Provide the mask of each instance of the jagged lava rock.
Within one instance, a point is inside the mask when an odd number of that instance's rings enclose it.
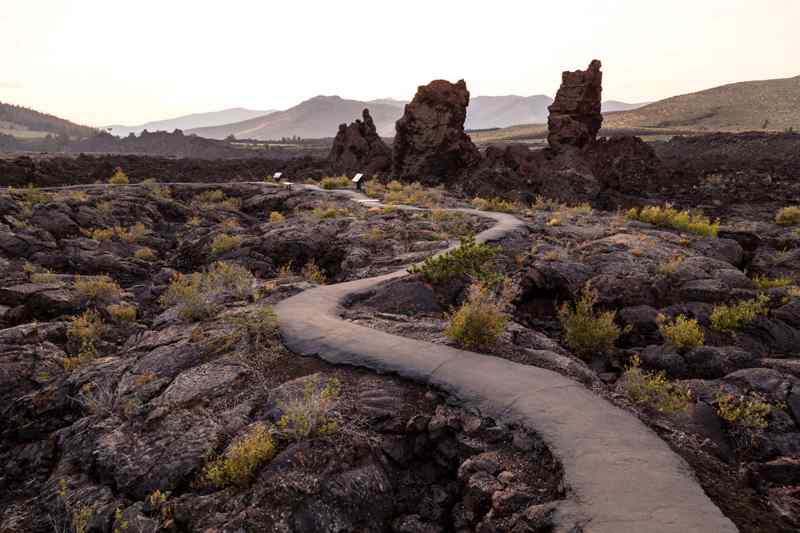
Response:
[[[420,86],[412,102],[406,105],[404,115],[396,122],[396,134],[393,147],[393,172],[399,179],[418,181],[430,185],[449,183],[466,169],[476,165],[481,161],[480,153],[464,130],[464,125],[469,98],[469,92],[463,79],[454,84],[444,80],[435,80],[427,85]]]
[[[554,101],[549,107],[548,128],[548,142],[552,148],[558,148],[565,145],[581,148],[595,140],[602,123],[601,104],[602,82],[601,61],[593,60],[586,71],[579,70],[572,72],[566,71],[562,73],[562,82]]]
[[[366,174],[372,174],[388,170],[391,166],[391,150],[382,140],[378,134],[373,120],[369,113],[368,109],[364,109],[362,115],[363,120],[356,120],[348,125],[341,124],[335,137],[329,157],[334,171],[341,173],[362,172]]]

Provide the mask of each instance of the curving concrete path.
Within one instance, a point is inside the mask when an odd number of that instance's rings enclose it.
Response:
[[[738,530],[704,493],[686,462],[671,450],[667,444],[633,415],[614,406],[573,380],[548,370],[516,363],[500,358],[397,336],[351,323],[340,318],[340,307],[348,295],[370,289],[381,283],[408,274],[403,270],[382,276],[310,289],[278,303],[276,310],[284,343],[293,352],[308,356],[317,356],[329,362],[370,368],[378,372],[390,372],[442,389],[495,418],[520,423],[537,432],[562,462],[569,491],[568,498],[559,507],[557,519],[559,531],[597,533],[732,533]],[[494,226],[475,237],[480,242],[495,241],[524,224],[513,215],[458,209],[496,220]],[[367,201],[365,197],[350,191],[335,191],[357,201]],[[321,190],[311,186],[299,186],[308,189]]]
[[[340,307],[347,295],[368,290],[385,281],[407,275],[405,269],[388,275],[309,289],[276,305],[281,334],[287,347],[297,354],[319,357],[331,363],[366,367],[379,372],[389,372],[440,388],[502,421],[519,423],[537,432],[563,464],[569,495],[559,506],[557,519],[558,531],[567,533],[733,533],[739,531],[710,500],[695,479],[691,469],[667,444],[633,415],[618,408],[571,379],[551,371],[490,356],[397,336],[340,319]],[[475,236],[478,242],[492,242],[525,225],[513,215],[464,209],[457,210],[493,219],[495,225]],[[353,191],[324,191],[357,201],[380,205]],[[105,184],[45,187],[41,190],[110,187]],[[160,185],[225,185],[220,183],[170,182]],[[317,186],[291,185],[295,188],[322,191]],[[263,182],[228,182],[274,186]]]

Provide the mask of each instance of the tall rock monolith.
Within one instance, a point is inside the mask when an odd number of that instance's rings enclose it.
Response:
[[[603,120],[601,112],[602,86],[602,77],[601,64],[600,60],[593,60],[587,70],[568,71],[562,72],[562,82],[554,101],[549,107],[548,130],[548,142],[550,147],[557,150],[565,146],[571,146],[581,148],[595,141]]]
[[[428,185],[448,184],[469,168],[476,166],[481,160],[480,153],[464,130],[464,125],[470,94],[463,79],[455,83],[444,80],[436,80],[426,85],[420,86],[412,101],[406,105],[404,114],[396,123],[396,134],[393,146],[393,174],[399,179],[407,181],[418,181]]]

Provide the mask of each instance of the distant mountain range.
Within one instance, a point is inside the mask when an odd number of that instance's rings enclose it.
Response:
[[[395,122],[403,113],[406,101],[387,98],[363,101],[319,95],[283,111],[234,108],[211,112],[193,114],[131,126],[125,125],[107,126],[99,129],[119,137],[137,135],[146,130],[150,132],[182,130],[186,134],[192,134],[212,139],[223,139],[230,137],[269,140],[294,137],[309,138],[321,138],[334,136],[340,123],[348,123],[360,117],[363,109],[368,107],[380,135],[390,137],[394,135]],[[471,98],[465,127],[470,130],[507,127],[516,124],[546,121],[551,98],[545,95],[527,96],[508,95],[504,96],[479,96]],[[32,138],[67,132],[71,138],[83,138],[93,135],[97,130],[76,124],[31,110],[0,103],[0,132],[22,138]],[[634,108],[639,105],[613,101],[604,102],[604,107],[613,111]]]
[[[151,132],[158,131],[164,131],[171,132],[177,129],[185,131],[196,128],[216,126],[244,121],[255,117],[266,116],[275,110],[254,110],[242,108],[231,108],[219,111],[193,114],[181,116],[175,118],[149,122],[136,126],[113,125],[102,128],[115,136],[126,136],[132,133],[137,135],[144,130]]]
[[[269,139],[279,139],[285,137],[318,138],[335,136],[339,124],[351,122],[360,117],[363,109],[368,108],[380,135],[390,136],[394,135],[394,122],[402,115],[404,102],[381,100],[367,102],[345,99],[338,96],[316,96],[284,111],[280,111],[243,121],[219,126],[191,129],[186,132],[213,139],[223,139],[233,134],[236,138]]]
[[[634,104],[610,100],[603,102],[605,131],[623,129],[688,131],[723,131],[800,129],[800,76],[791,78],[734,83],[647,104]],[[267,111],[236,108],[208,113],[200,113],[134,126],[111,126],[111,133],[122,136],[143,131],[171,131],[179,129],[186,133],[214,139],[223,139],[231,135],[241,139],[277,140],[285,137],[322,138],[335,136],[339,124],[348,123],[360,117],[363,109],[368,107],[380,135],[393,137],[395,121],[402,115],[406,102],[393,99],[363,101],[320,95],[282,111]],[[494,130],[474,133],[476,137],[488,141],[512,139],[539,138],[544,133],[551,97],[544,95],[525,96],[509,95],[505,96],[476,96],[472,98],[467,113],[466,128],[470,130]],[[92,136],[97,130],[26,108],[0,103],[0,133],[23,139],[65,134],[73,139]]]
[[[288,109],[230,124],[190,129],[185,132],[213,139],[223,139],[231,135],[237,138],[270,139],[298,136],[304,138],[334,137],[339,124],[348,123],[360,117],[363,109],[368,108],[380,135],[390,137],[394,135],[395,122],[402,116],[406,102],[392,99],[380,99],[368,101],[350,100],[335,96],[317,96]],[[527,96],[508,95],[504,96],[479,96],[471,98],[467,112],[466,129],[471,130],[504,127],[516,124],[546,121],[548,113],[547,107],[554,101],[547,95]],[[610,100],[603,105],[614,111],[634,108],[645,104],[629,104]]]

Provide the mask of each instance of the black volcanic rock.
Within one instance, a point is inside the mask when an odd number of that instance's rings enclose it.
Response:
[[[565,145],[581,148],[594,141],[602,123],[603,118],[601,112],[602,76],[600,60],[593,60],[586,71],[579,70],[572,72],[566,71],[562,73],[562,82],[552,105],[548,108],[550,112],[548,120],[548,142],[552,148],[558,148]]]
[[[369,175],[388,170],[391,166],[391,151],[382,140],[378,134],[374,123],[367,109],[363,109],[363,120],[356,120],[348,125],[342,123],[334,140],[329,159],[335,172],[345,174],[355,172],[362,172]]]
[[[393,147],[393,172],[400,180],[419,181],[428,185],[449,184],[467,169],[476,166],[481,160],[478,150],[464,131],[464,124],[470,94],[463,79],[454,84],[444,80],[434,80],[428,85],[420,86],[412,102],[406,105],[404,115],[396,124],[396,134]]]

